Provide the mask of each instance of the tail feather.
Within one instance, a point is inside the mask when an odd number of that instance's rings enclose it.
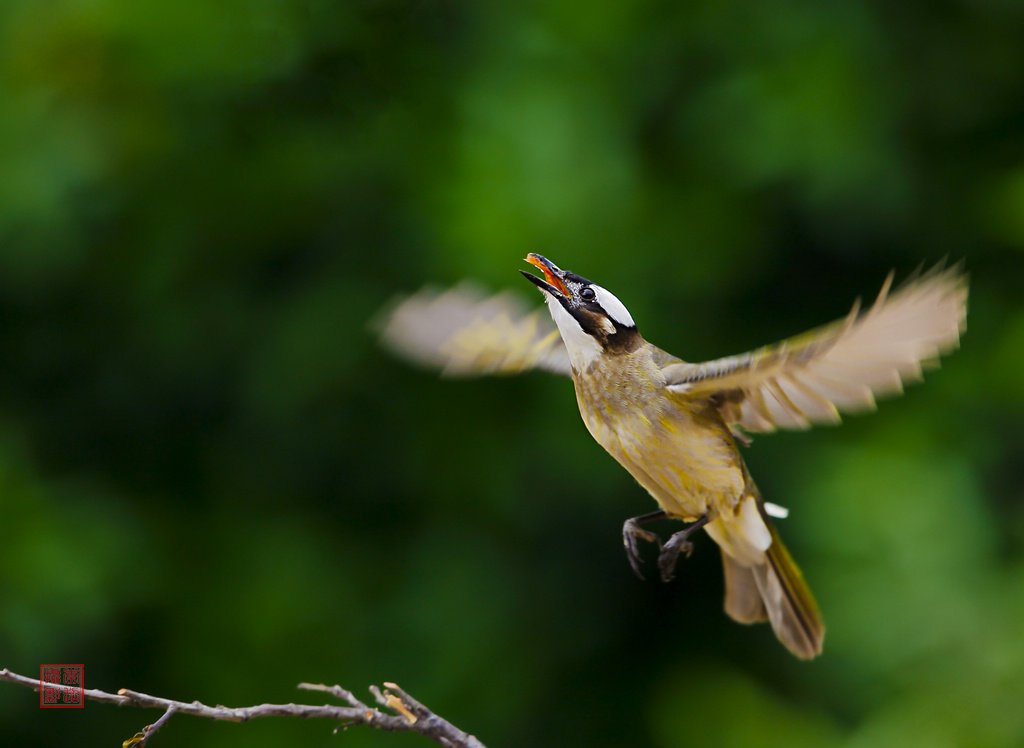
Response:
[[[821,653],[825,628],[818,606],[799,568],[793,560],[773,525],[769,524],[773,542],[766,552],[767,563],[751,567],[755,581],[773,629],[780,641],[796,656],[803,659],[810,659]]]
[[[764,519],[772,540],[758,561],[747,565],[733,557],[727,550],[734,544],[722,544],[723,565],[726,585],[725,604],[726,613],[735,620],[742,623],[770,622],[777,637],[794,655],[802,659],[810,659],[821,653],[825,627],[816,602],[799,568],[793,560],[770,519]],[[729,537],[714,528],[716,537]]]
[[[725,609],[727,614],[736,621],[747,624],[768,621],[768,614],[751,568],[741,565],[723,549],[722,554],[725,577]]]

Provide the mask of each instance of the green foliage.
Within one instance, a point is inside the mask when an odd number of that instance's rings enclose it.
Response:
[[[1020,746],[1024,736],[1024,506],[1020,499],[1024,403],[1024,12],[1018,3],[684,2],[489,4],[448,2],[8,0],[0,5],[0,645],[4,666],[31,675],[42,662],[85,662],[87,685],[235,705],[300,699],[295,683],[320,680],[357,690],[390,679],[489,745]],[[746,454],[767,498],[793,510],[781,529],[819,599],[828,625],[824,656],[810,665],[791,660],[765,627],[745,628],[724,619],[718,553],[703,542],[670,587],[634,579],[621,553],[620,522],[654,505],[584,432],[569,384],[544,376],[456,383],[406,368],[376,348],[367,324],[393,294],[470,277],[535,298],[516,273],[530,250],[616,290],[651,341],[691,360],[736,353],[844,315],[855,295],[872,296],[891,266],[901,275],[948,254],[972,271],[970,326],[963,349],[902,398],[838,429],[760,438]],[[157,715],[88,704],[82,714],[37,711],[33,693],[0,687],[0,719],[24,745],[117,744]],[[177,716],[155,744],[384,746],[425,740],[309,723],[213,725]]]

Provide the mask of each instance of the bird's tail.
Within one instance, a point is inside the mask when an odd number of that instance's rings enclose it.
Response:
[[[728,550],[732,544],[719,543],[722,547],[726,586],[725,609],[728,615],[739,622],[748,623],[769,620],[777,637],[796,657],[810,659],[821,653],[825,627],[816,602],[799,568],[793,560],[769,518],[762,517],[772,542],[759,558],[750,558],[755,554],[738,554],[748,556],[741,561],[754,561],[748,564],[738,560]]]

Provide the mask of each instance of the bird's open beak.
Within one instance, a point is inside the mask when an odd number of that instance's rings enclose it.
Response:
[[[544,274],[544,279],[526,271],[521,271],[524,276],[540,288],[556,298],[568,299],[571,295],[561,278],[563,272],[554,264],[542,256],[531,252],[525,259],[529,263],[542,270]]]

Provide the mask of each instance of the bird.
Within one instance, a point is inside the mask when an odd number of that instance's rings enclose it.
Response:
[[[917,272],[895,290],[891,271],[872,306],[862,310],[859,298],[845,318],[751,352],[698,363],[687,362],[645,341],[627,307],[608,289],[560,267],[534,252],[525,259],[540,272],[520,271],[541,293],[548,309],[531,309],[509,292],[490,295],[468,282],[443,291],[426,288],[389,306],[376,323],[383,344],[399,355],[452,376],[511,374],[537,369],[572,377],[581,417],[592,436],[654,498],[659,510],[624,521],[622,538],[633,572],[643,579],[639,540],[659,546],[658,567],[662,581],[672,580],[680,554],[691,554],[693,534],[701,528],[721,549],[725,581],[725,613],[740,623],[769,622],[778,640],[796,657],[810,660],[821,653],[826,629],[814,595],[781,539],[774,520],[787,514],[782,507],[764,500],[745,463],[739,447],[749,445],[751,435],[839,422],[840,414],[873,410],[878,397],[900,394],[904,383],[921,379],[923,370],[957,347],[966,326],[968,279],[961,263]],[[664,518],[688,523],[664,542],[644,526]]]

